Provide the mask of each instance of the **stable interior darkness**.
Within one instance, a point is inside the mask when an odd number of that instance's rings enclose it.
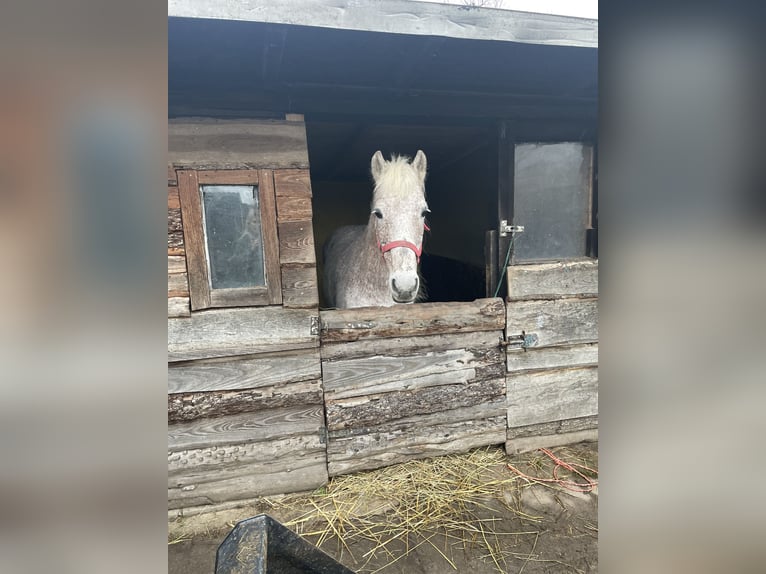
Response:
[[[428,158],[428,174],[426,182],[426,197],[432,213],[426,218],[432,231],[425,234],[421,270],[428,301],[468,301],[485,296],[484,273],[484,231],[495,227],[497,208],[497,140],[494,128],[483,126],[449,126],[370,124],[361,122],[313,121],[307,118],[307,132],[312,178],[315,241],[321,270],[321,247],[335,228],[349,224],[364,224],[368,221],[373,187],[370,171],[370,158],[379,148],[388,160],[392,153],[414,156],[418,149],[422,149]]]

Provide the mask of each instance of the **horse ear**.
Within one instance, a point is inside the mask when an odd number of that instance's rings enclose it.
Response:
[[[427,167],[427,160],[425,155],[422,150],[418,150],[418,151],[412,163],[419,175],[422,180],[424,180],[426,175]]]
[[[371,164],[371,169],[374,180],[378,180],[380,175],[382,172],[385,162],[382,153],[378,149],[372,157]]]

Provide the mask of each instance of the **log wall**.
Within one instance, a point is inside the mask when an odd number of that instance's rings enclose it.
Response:
[[[507,304],[506,329],[509,345],[507,349],[507,433],[506,448],[509,454],[597,438],[598,416],[598,261],[589,259],[551,263],[515,265],[508,268],[509,298]]]
[[[468,303],[440,303],[379,308],[321,311],[321,353],[328,435],[328,471],[331,476],[384,466],[407,460],[464,451],[474,447],[503,443],[506,433],[506,405],[504,352],[501,343],[506,310],[501,299],[483,299]]]
[[[326,434],[318,335],[318,297],[312,225],[311,191],[304,123],[295,118],[290,121],[247,122],[183,121],[169,124],[168,211],[168,494],[170,512],[182,513],[184,509],[219,506],[258,496],[313,489],[327,482]],[[178,189],[178,170],[197,170],[206,183],[235,183],[257,170],[259,186],[264,184],[275,207],[276,220],[271,224],[274,245],[279,245],[275,271],[281,292],[281,305],[269,305],[191,310],[189,268],[184,237],[185,230]]]

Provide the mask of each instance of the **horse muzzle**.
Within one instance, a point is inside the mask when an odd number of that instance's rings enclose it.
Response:
[[[394,277],[391,281],[391,293],[393,300],[397,303],[413,303],[417,297],[419,289],[419,279],[416,275],[412,277],[406,276]]]

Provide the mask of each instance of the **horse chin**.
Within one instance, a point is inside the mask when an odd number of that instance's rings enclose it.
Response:
[[[392,294],[392,298],[395,303],[400,304],[412,304],[416,301],[416,296],[405,298],[399,298],[395,295]]]

